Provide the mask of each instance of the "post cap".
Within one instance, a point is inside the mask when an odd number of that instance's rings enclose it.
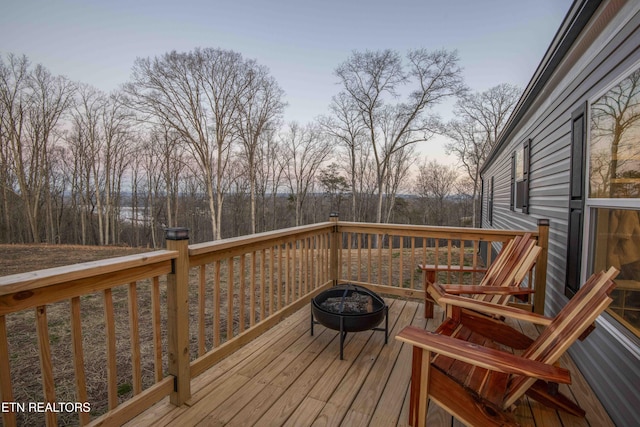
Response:
[[[331,212],[329,216],[331,218],[335,218],[339,217],[339,212]]]
[[[189,240],[189,228],[183,227],[174,227],[172,228],[165,228],[165,240]]]
[[[539,227],[540,226],[549,226],[550,224],[550,223],[549,219],[538,219],[537,223]]]

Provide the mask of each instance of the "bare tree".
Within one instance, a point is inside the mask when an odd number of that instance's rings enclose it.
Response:
[[[11,201],[16,195],[14,190],[15,186],[15,173],[13,170],[13,163],[10,150],[9,137],[6,126],[8,121],[5,116],[7,113],[4,102],[0,102],[0,210],[2,214],[0,216],[0,242],[9,243],[14,241],[13,221],[11,219]]]
[[[104,182],[104,215],[105,219],[103,236],[105,244],[119,243],[117,238],[120,212],[122,182],[124,174],[130,163],[133,145],[132,140],[133,133],[132,124],[132,115],[122,102],[122,94],[115,92],[109,96],[104,109],[101,113],[101,126],[104,139],[102,158],[104,165],[102,181]]]
[[[445,146],[448,154],[455,154],[474,184],[473,193],[474,206],[473,211],[473,224],[476,225],[477,211],[476,201],[479,192],[480,178],[480,168],[495,145],[497,141],[498,136],[504,127],[520,96],[521,91],[518,87],[507,84],[501,84],[481,93],[470,94],[460,98],[456,104],[455,113],[457,118],[447,123],[442,132],[452,140]]]
[[[316,177],[317,172],[330,153],[330,146],[319,130],[310,125],[303,127],[294,122],[289,124],[288,128],[282,138],[284,153],[283,160],[290,192],[295,205],[295,226],[302,225],[302,208],[306,197]]]
[[[56,142],[55,131],[62,116],[72,104],[74,85],[64,77],[54,76],[40,64],[31,69],[29,62],[25,56],[19,57],[9,54],[6,63],[0,57],[0,102],[2,106],[3,133],[13,163],[19,194],[29,226],[30,241],[41,242],[42,209],[44,201],[43,195],[47,192],[49,156]]]
[[[363,150],[366,134],[366,128],[361,118],[356,105],[354,105],[354,99],[344,92],[341,92],[332,98],[332,102],[329,107],[331,114],[330,116],[323,116],[319,118],[319,123],[321,127],[330,137],[335,139],[346,151],[348,164],[346,168],[349,178],[351,190],[351,202],[352,220],[355,221],[359,220],[357,207],[358,193],[358,177],[363,178],[358,172],[358,160],[364,155]]]
[[[377,221],[381,222],[383,218],[384,185],[390,170],[391,157],[398,151],[417,142],[429,140],[435,128],[427,113],[429,108],[448,97],[462,94],[465,90],[458,62],[457,54],[442,50],[433,52],[421,49],[409,51],[404,64],[398,53],[391,50],[372,52],[354,52],[349,59],[336,69],[336,75],[340,78],[344,91],[352,99],[352,103],[367,131],[367,137],[372,147],[376,173],[378,203],[377,208]],[[394,102],[403,93],[408,93],[403,102]]]
[[[392,217],[397,197],[399,190],[403,189],[410,190],[406,184],[410,168],[415,161],[415,146],[411,145],[407,145],[395,152],[389,159],[389,172],[386,177],[384,191],[386,204],[385,209],[385,222],[390,222]]]
[[[153,129],[151,133],[151,140],[150,155],[158,157],[161,161],[161,166],[165,195],[166,226],[175,227],[178,225],[177,218],[179,214],[178,191],[180,177],[186,166],[185,154],[181,143],[179,134],[166,126],[160,126]]]
[[[284,93],[275,80],[268,72],[267,68],[257,64],[253,61],[249,61],[247,65],[248,69],[244,76],[243,91],[238,97],[238,118],[237,125],[244,156],[249,183],[251,232],[256,233],[256,170],[259,145],[263,140],[261,136],[271,128],[277,127],[277,122],[282,114],[285,105],[282,99]]]
[[[171,52],[155,59],[137,59],[134,63],[132,81],[125,86],[133,106],[156,122],[165,124],[177,132],[196,157],[209,199],[211,222],[214,238],[220,239],[220,228],[225,189],[229,184],[226,175],[232,143],[237,137],[238,99],[246,88],[248,67],[241,55],[232,51],[208,48],[186,53]]]
[[[131,160],[132,115],[122,102],[120,94],[115,93],[110,96],[88,85],[79,85],[77,104],[72,113],[73,130],[67,141],[78,162],[76,169],[78,173],[84,171],[75,182],[80,185],[83,199],[81,205],[83,210],[89,209],[91,203],[95,203],[97,221],[98,241],[101,245],[113,243],[118,243],[118,231],[121,200],[122,180]],[[82,242],[86,242],[85,236]]]
[[[415,184],[415,193],[424,200],[425,223],[438,226],[447,225],[447,214],[445,211],[445,200],[453,194],[458,176],[457,171],[452,167],[440,163],[435,160],[427,161],[426,160],[419,166],[419,170]]]
[[[261,206],[261,225],[262,231],[269,229],[273,230],[277,228],[277,197],[283,183],[285,170],[287,163],[282,161],[284,154],[284,150],[282,144],[277,140],[275,129],[270,129],[261,136],[262,141],[257,152],[256,185],[258,194],[262,201]],[[271,214],[271,220],[270,225],[267,217],[268,206],[270,206]],[[267,203],[267,194],[269,193],[269,203]]]

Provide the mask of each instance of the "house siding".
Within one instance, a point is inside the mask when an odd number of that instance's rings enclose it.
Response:
[[[482,227],[504,229],[535,229],[538,219],[549,219],[550,223],[545,314],[554,315],[568,302],[564,294],[568,230],[570,167],[571,112],[591,99],[640,61],[640,6],[635,2],[608,2],[600,5],[599,12],[616,3],[619,10],[594,40],[580,51],[580,38],[564,58],[574,55],[574,65],[563,64],[549,80],[553,86],[543,89],[499,151],[493,155],[483,169],[484,197],[482,204]],[[598,326],[586,341],[575,344],[570,350],[570,354],[618,426],[637,425],[640,404],[640,352],[637,338],[618,333],[611,319],[606,314],[598,320]],[[510,181],[511,153],[527,139],[531,139],[531,161],[529,181],[529,215],[510,210]],[[488,184],[490,177],[494,177],[493,223],[489,224],[486,218]]]

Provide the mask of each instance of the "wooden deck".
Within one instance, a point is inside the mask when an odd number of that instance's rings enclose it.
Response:
[[[130,422],[131,426],[191,425],[268,426],[325,426],[386,426],[407,425],[409,379],[411,367],[411,348],[395,340],[395,336],[402,327],[411,324],[433,330],[442,320],[442,311],[436,307],[435,318],[427,321],[423,318],[423,305],[415,302],[389,299],[389,343],[384,345],[384,332],[372,331],[348,334],[345,343],[343,360],[339,359],[339,333],[316,324],[314,336],[310,336],[310,314],[307,306],[192,381],[192,397],[186,406],[174,407],[165,399]],[[551,410],[532,400],[522,401],[516,412],[519,422],[526,426],[610,426],[614,425],[570,359],[565,355],[560,363],[571,370],[573,381],[569,393],[588,411],[585,420]],[[439,408],[429,408],[429,424],[437,426],[456,426],[461,424]],[[537,333],[528,325],[520,325],[526,334]]]

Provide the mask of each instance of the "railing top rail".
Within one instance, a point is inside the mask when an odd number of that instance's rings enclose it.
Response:
[[[495,229],[476,228],[464,227],[432,226],[405,224],[371,223],[340,221],[337,223],[339,231],[366,231],[374,234],[380,232],[385,233],[392,232],[408,234],[413,233],[427,234],[431,237],[447,237],[455,234],[457,238],[467,236],[482,236],[502,238],[506,239],[527,233],[531,233],[536,238],[538,234],[538,230],[517,230]]]
[[[252,246],[271,241],[276,241],[283,238],[293,238],[313,232],[329,229],[335,225],[333,222],[325,222],[315,224],[295,227],[231,238],[189,245],[189,256],[195,256],[215,252],[224,251],[232,249],[236,249],[243,246]]]
[[[31,290],[80,279],[85,279],[126,269],[169,260],[177,258],[177,251],[160,250],[157,251],[112,258],[75,264],[0,277],[0,296]]]

